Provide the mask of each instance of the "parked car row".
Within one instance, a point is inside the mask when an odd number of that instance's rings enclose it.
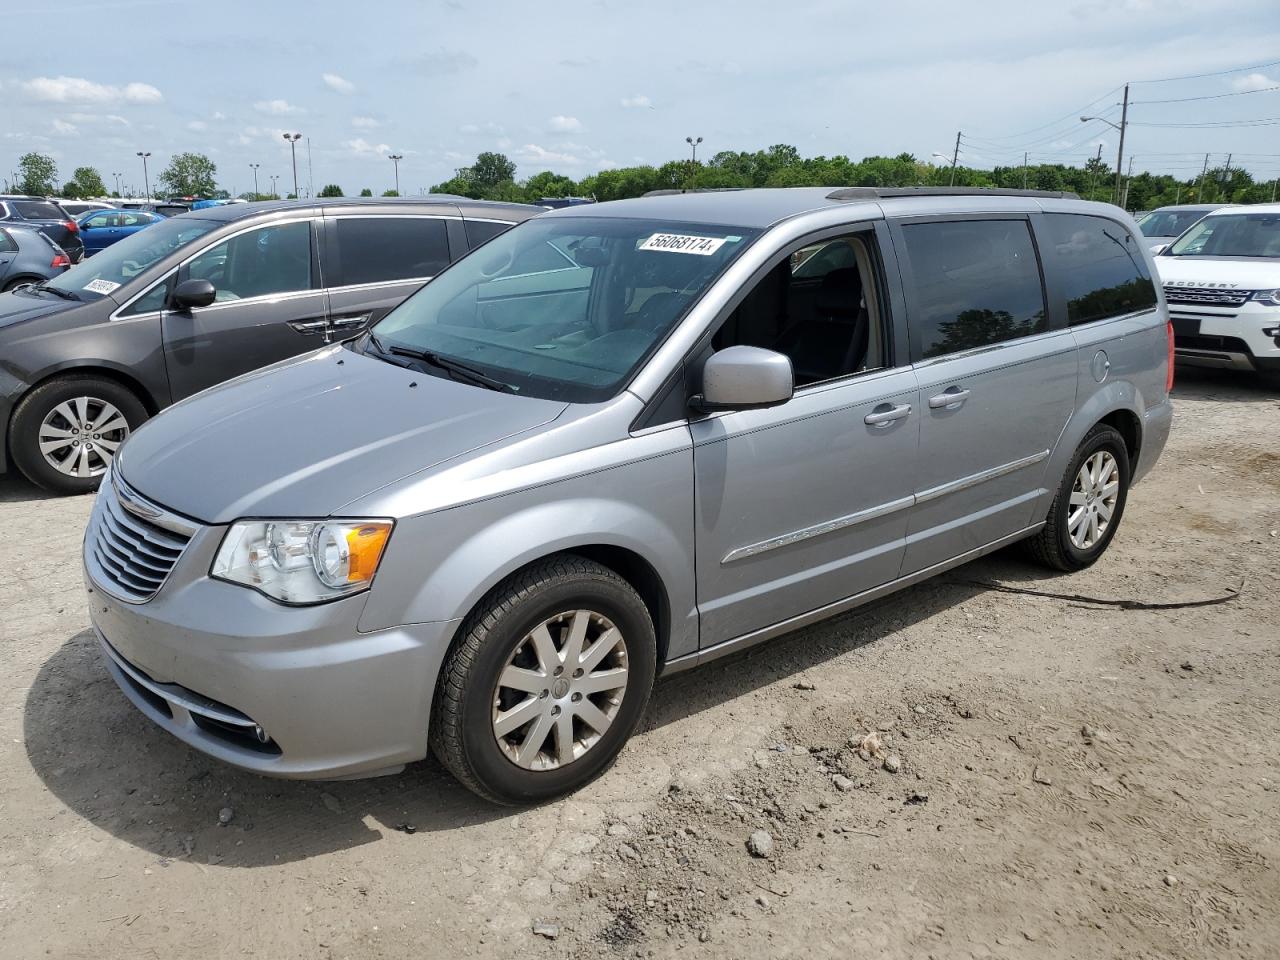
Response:
[[[0,195],[0,222],[25,225],[39,230],[53,240],[66,254],[73,265],[84,258],[84,247],[77,222],[54,201],[42,197],[15,195]]]

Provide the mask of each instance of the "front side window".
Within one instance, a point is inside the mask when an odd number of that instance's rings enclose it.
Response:
[[[85,226],[93,229],[104,228],[116,225],[117,221],[117,215],[104,213],[90,216],[85,222]]]
[[[188,278],[209,280],[215,288],[215,303],[308,290],[312,288],[311,226],[307,220],[266,226],[234,236],[203,251],[186,265]],[[147,236],[160,226],[137,233],[133,236]]]
[[[994,344],[1045,331],[1048,324],[1041,277],[1028,223],[1020,219],[907,223],[902,229],[910,262],[915,304],[908,318],[913,360],[925,359]]]
[[[1074,325],[1153,308],[1157,302],[1156,292],[1138,241],[1120,224],[1102,217],[1051,213],[1044,215],[1048,230],[1046,258],[1061,279],[1066,294],[1068,323]]]
[[[218,222],[184,217],[164,222],[126,237],[81,262],[45,284],[73,294],[77,299],[89,301],[96,300],[115,291],[154,266],[161,260],[222,225]]]
[[[430,278],[446,266],[450,259],[445,220],[439,218],[359,217],[342,217],[335,220],[337,241],[341,260],[341,275],[336,282],[329,280],[329,286],[340,286]]]
[[[463,363],[515,392],[572,402],[598,402],[613,396],[722,271],[758,233],[739,227],[620,218],[556,217],[525,221],[455,263],[376,325],[369,349],[397,350]],[[435,374],[439,368],[424,361],[424,369]]]
[[[1280,215],[1273,213],[1233,213],[1209,216],[1203,219],[1162,254],[1170,256],[1239,257],[1250,258],[1280,258]]]

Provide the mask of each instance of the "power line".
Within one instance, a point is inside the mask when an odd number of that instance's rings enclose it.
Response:
[[[1130,81],[1135,84],[1149,84],[1170,82],[1221,76],[1252,70],[1259,70],[1280,64],[1280,60],[1275,60],[1264,63],[1232,68],[1220,71],[1199,74],[1147,80]]]
[[[1036,127],[1013,134],[986,139],[1003,140],[1013,140],[1059,124],[1068,119],[1073,119],[1102,101],[1122,90],[1124,85],[1120,85],[1087,104],[1059,118]]]
[[[1280,90],[1280,84],[1262,88],[1211,95],[1191,97],[1141,101],[1133,101],[1130,105],[1137,104],[1148,105],[1155,104],[1178,103],[1197,101],[1218,99]]]
[[[1280,116],[1271,118],[1259,118],[1243,120],[1223,121],[1169,122],[1147,122],[1131,121],[1132,125],[1148,127],[1179,128],[1219,128],[1265,126],[1272,125],[1280,123]]]

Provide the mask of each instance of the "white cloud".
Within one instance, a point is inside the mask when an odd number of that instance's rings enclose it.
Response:
[[[164,98],[156,87],[143,83],[135,82],[120,86],[99,84],[83,78],[59,76],[55,78],[39,77],[20,82],[20,86],[29,98],[43,102],[98,104],[125,102],[144,104],[159,102]]]
[[[366,156],[376,154],[386,154],[390,152],[390,145],[383,143],[371,144],[363,138],[356,138],[356,139],[345,141],[343,145],[357,155]]]
[[[1274,80],[1259,72],[1254,72],[1234,80],[1232,85],[1238,91],[1256,91],[1280,85],[1280,81]]]
[[[375,118],[367,116],[353,116],[351,119],[351,125],[358,129],[374,129],[380,126],[380,122]]]
[[[652,108],[652,102],[648,96],[642,94],[638,94],[634,96],[621,99],[619,104],[624,108],[628,109],[641,108]]]
[[[261,113],[280,116],[285,115],[294,115],[306,112],[282,99],[272,99],[254,102],[254,108]]]
[[[221,121],[226,119],[226,115],[220,111],[215,111],[213,115],[212,114],[212,119],[216,121]]]
[[[50,123],[55,133],[65,136],[69,136],[78,134],[78,126],[58,118],[54,118]]]
[[[537,144],[525,144],[516,153],[517,162],[529,165],[544,166],[554,165],[567,166],[579,166],[582,162],[581,158],[571,153],[548,150]]]
[[[354,84],[339,75],[331,73],[323,73],[322,80],[326,86],[335,91],[344,94],[350,94],[354,92],[355,88]]]
[[[199,120],[194,120],[187,123],[187,129],[198,132],[201,132],[207,129],[207,123]]]
[[[119,115],[81,112],[72,112],[67,119],[78,124],[87,124],[102,123],[117,124],[125,127],[130,126],[129,120]]]
[[[473,123],[468,123],[459,127],[459,132],[468,135],[475,135],[482,134],[492,136],[500,136],[505,133],[504,126],[490,121],[481,124]]]
[[[577,132],[582,129],[582,124],[576,117],[561,115],[552,116],[548,121],[548,129],[552,132],[562,133]]]

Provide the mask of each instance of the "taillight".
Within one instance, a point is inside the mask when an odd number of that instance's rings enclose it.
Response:
[[[1175,337],[1174,328],[1171,321],[1167,323],[1167,340],[1168,366],[1166,384],[1166,392],[1170,393],[1173,389],[1175,377]]]
[[[68,256],[64,253],[58,253],[51,262],[51,268],[66,268],[71,266],[71,262]]]
[[[79,232],[78,224],[73,220],[67,220],[64,225],[70,233],[74,234]]]

